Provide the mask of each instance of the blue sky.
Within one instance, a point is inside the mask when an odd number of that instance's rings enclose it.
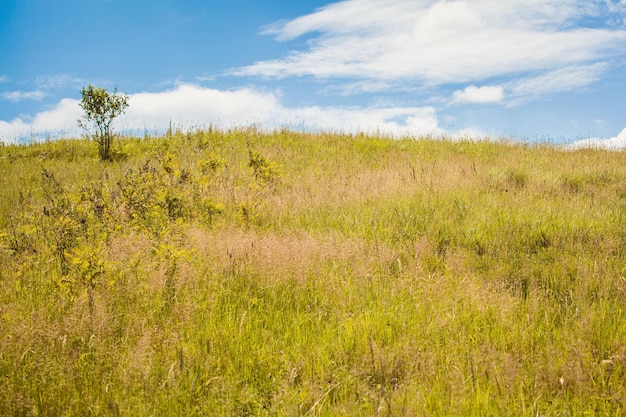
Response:
[[[342,1],[228,0],[3,0],[0,4],[0,140],[7,143],[80,134],[76,126],[81,87],[90,84],[118,90],[130,96],[130,106],[117,128],[137,133],[165,128],[170,122],[183,128],[217,126],[225,129],[253,125],[269,129],[280,127],[417,136],[426,134],[453,137],[505,137],[529,142],[544,141],[626,147],[626,0],[346,0]]]

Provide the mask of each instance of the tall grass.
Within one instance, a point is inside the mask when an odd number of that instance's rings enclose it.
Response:
[[[626,399],[626,154],[597,150],[563,151],[555,147],[486,142],[407,140],[333,134],[207,130],[158,138],[122,139],[114,162],[100,162],[90,142],[75,140],[0,149],[0,415],[22,416],[121,415],[342,415],[353,416],[512,415],[625,415]]]

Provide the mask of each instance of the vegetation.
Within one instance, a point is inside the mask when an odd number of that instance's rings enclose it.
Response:
[[[111,156],[110,152],[113,138],[114,137],[111,126],[115,118],[122,114],[128,106],[129,97],[125,95],[117,94],[117,88],[111,95],[105,88],[94,88],[91,84],[88,87],[81,90],[81,94],[82,98],[80,104],[85,113],[83,117],[84,121],[80,120],[78,122],[79,126],[86,130],[89,135],[98,145],[99,153],[101,160],[109,160]]]
[[[595,150],[565,151],[552,147],[487,142],[404,140],[330,134],[207,130],[156,138],[127,138],[120,143],[127,158],[106,165],[91,155],[88,141],[74,140],[0,149],[0,416],[110,415],[411,416],[557,416],[626,414],[626,154]]]

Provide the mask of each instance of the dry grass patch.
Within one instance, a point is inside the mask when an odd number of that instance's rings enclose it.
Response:
[[[273,232],[264,232],[240,229],[220,230],[210,230],[193,228],[186,232],[189,244],[195,256],[212,260],[218,272],[237,272],[244,268],[252,269],[268,280],[281,280],[295,278],[302,281],[312,273],[319,272],[333,264],[340,265],[349,265],[353,275],[364,277],[376,269],[378,264],[397,261],[394,257],[394,252],[382,246],[375,247],[363,240],[351,240],[340,236],[314,235],[307,233],[280,234]]]

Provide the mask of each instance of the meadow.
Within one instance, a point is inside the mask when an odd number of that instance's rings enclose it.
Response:
[[[588,149],[568,152],[555,146],[499,142],[405,139],[326,133],[207,129],[187,133],[175,132],[159,137],[125,138],[115,143],[113,162],[99,161],[96,145],[86,140],[66,140],[22,146],[0,146],[0,416],[626,416],[626,153]]]

